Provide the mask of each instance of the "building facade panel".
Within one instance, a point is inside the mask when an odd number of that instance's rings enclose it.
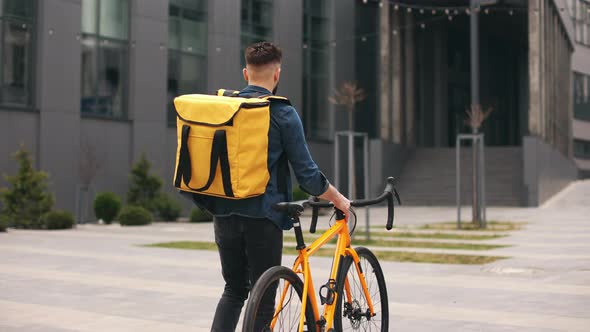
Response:
[[[208,66],[209,72],[207,88],[208,92],[212,93],[220,88],[232,89],[236,89],[243,85],[243,78],[241,72],[241,60],[242,53],[240,49],[240,30],[241,8],[241,1],[229,0],[209,0],[208,3]]]
[[[301,115],[302,97],[302,90],[303,54],[302,41],[303,43],[303,0],[280,0],[274,2],[274,25],[275,29],[273,39],[283,50],[284,57],[282,65],[280,85],[277,94],[284,93],[297,108]]]
[[[39,22],[37,39],[38,75],[36,80],[38,95],[37,106],[40,112],[39,141],[39,167],[51,174],[53,189],[56,195],[56,207],[73,211],[76,192],[76,186],[78,182],[80,115],[80,43],[77,37],[81,30],[80,12],[81,8],[80,3],[62,0],[39,1],[38,16]]]
[[[164,159],[165,144],[163,139],[166,132],[166,102],[167,48],[159,46],[168,44],[168,7],[161,2],[146,2],[136,1],[132,7],[130,22],[131,33],[129,86],[129,114],[132,125],[131,145],[132,151],[132,162],[137,161],[143,153],[150,161],[156,174],[162,177],[164,167],[167,163]],[[148,17],[139,15],[138,7],[147,7],[151,6],[156,7],[145,11],[158,15]]]
[[[30,152],[34,162],[35,167],[39,167],[39,113],[30,111],[12,111],[0,110],[0,187],[4,186],[6,182],[3,175],[13,174],[17,169],[17,164],[13,157],[14,153],[18,150],[21,144]]]
[[[104,191],[111,191],[121,196],[124,201],[128,186],[129,176],[133,159],[131,142],[132,132],[132,124],[128,121],[116,121],[100,119],[87,118],[83,118],[81,122],[79,138],[80,146],[80,160],[96,160],[96,162],[90,164],[82,167],[88,167],[93,169],[83,171],[86,173],[91,173],[90,179],[83,179],[91,181],[80,181],[80,185],[90,184],[92,190],[96,193]]]

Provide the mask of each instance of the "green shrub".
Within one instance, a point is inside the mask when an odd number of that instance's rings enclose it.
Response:
[[[127,203],[131,205],[141,206],[153,213],[157,213],[156,203],[159,196],[162,184],[162,180],[158,177],[150,174],[151,165],[149,161],[146,159],[145,154],[142,154],[140,160],[136,162],[131,171],[130,186],[127,195]]]
[[[309,196],[309,194],[308,194],[302,190],[299,186],[296,186],[293,190],[293,200],[296,201],[303,200],[307,200]]]
[[[6,230],[8,226],[8,218],[6,216],[0,215],[0,232],[6,232]]]
[[[152,214],[146,209],[142,207],[138,206],[125,206],[121,211],[118,218],[121,225],[125,226],[146,225],[152,223]]]
[[[121,201],[119,197],[115,194],[110,192],[104,192],[98,194],[94,202],[94,210],[95,214],[98,219],[102,219],[106,224],[109,224],[115,219],[121,208]]]
[[[45,228],[49,230],[66,229],[72,228],[75,222],[74,217],[70,212],[59,210],[54,210],[56,211],[51,211],[43,215],[41,219],[43,223]]]
[[[156,203],[157,214],[160,220],[167,221],[175,221],[180,215],[182,208],[179,202],[174,199],[165,193],[160,194]]]
[[[199,208],[194,208],[191,212],[190,218],[190,222],[194,223],[201,222],[206,222],[211,221],[213,220],[213,216],[208,212]]]
[[[42,228],[41,216],[52,209],[54,201],[54,197],[48,190],[48,174],[41,171],[36,171],[33,167],[33,162],[28,150],[21,146],[14,156],[19,166],[16,174],[12,176],[4,176],[11,188],[4,188],[0,189],[0,199],[2,207],[0,214],[4,216],[6,220],[10,221],[9,226],[19,228]]]

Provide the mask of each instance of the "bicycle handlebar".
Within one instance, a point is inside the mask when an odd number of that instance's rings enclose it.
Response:
[[[356,207],[361,207],[378,204],[386,200],[388,204],[388,214],[386,226],[386,230],[391,230],[393,226],[394,214],[394,196],[401,206],[401,201],[399,195],[394,187],[395,178],[389,177],[383,193],[376,198],[351,201],[351,206]],[[307,201],[303,201],[288,203],[279,203],[275,205],[276,209],[285,211],[290,214],[297,214],[302,212],[306,206],[313,207],[311,224],[310,229],[310,233],[315,233],[316,229],[319,210],[321,208],[332,208],[335,206],[330,202],[320,202],[317,197],[310,197]],[[337,209],[337,212],[343,213]]]

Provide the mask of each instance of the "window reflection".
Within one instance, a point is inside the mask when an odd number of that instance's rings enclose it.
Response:
[[[568,9],[574,25],[574,33],[576,42],[590,47],[590,3],[583,0],[568,0]]]
[[[173,103],[174,98],[179,95],[185,94],[206,92],[207,70],[207,7],[206,0],[192,1],[170,0],[169,10],[168,67],[167,92],[167,115],[169,126],[176,125],[176,115]]]
[[[5,0],[0,2],[0,64],[0,105],[8,106],[27,107],[32,107],[32,67],[33,59],[32,55],[33,17],[34,1],[30,0]]]
[[[575,72],[574,73],[574,117],[581,120],[590,121],[590,76]]]
[[[329,18],[328,9],[330,5],[330,1],[324,1],[304,0],[303,42],[305,46],[303,53],[304,74],[303,79],[303,114],[306,132],[309,138],[320,139],[326,140],[331,138],[330,127],[328,96],[330,94],[329,87],[329,51],[328,47],[329,41]]]
[[[582,140],[578,139],[574,139],[574,157],[582,159],[590,159],[590,141]]]
[[[125,118],[127,114],[126,110],[128,66],[128,42],[129,4],[128,0],[82,0],[82,54],[81,111],[86,114],[90,114],[115,118]]]
[[[241,48],[242,52],[240,57],[242,66],[245,66],[245,60],[243,56],[243,50],[249,45],[255,42],[262,41],[272,41],[272,31],[273,3],[269,0],[242,0],[241,15]]]

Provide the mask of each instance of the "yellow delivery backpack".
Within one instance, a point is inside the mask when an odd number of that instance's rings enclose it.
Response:
[[[183,95],[174,99],[177,116],[177,127],[178,143],[174,181],[174,186],[180,190],[190,192],[233,199],[242,199],[257,196],[264,193],[270,177],[268,169],[268,136],[270,124],[270,99],[278,99],[289,102],[286,98],[274,96],[251,98],[238,97],[238,91],[219,90],[217,96],[199,94]]]

